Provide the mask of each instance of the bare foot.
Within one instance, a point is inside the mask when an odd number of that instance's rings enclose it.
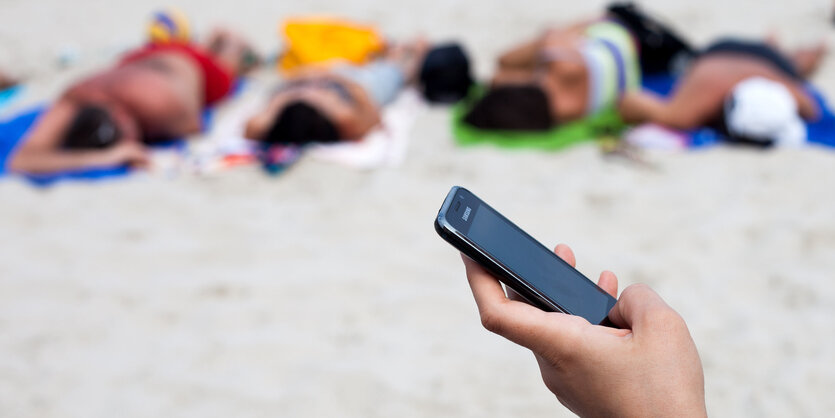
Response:
[[[778,49],[780,49],[779,41],[779,37],[777,31],[773,29],[772,28],[767,34],[764,39],[764,43],[765,43],[773,48]]]
[[[782,49],[776,31],[771,31],[766,37],[764,42],[770,46],[786,54],[790,59],[799,72],[801,77],[808,78],[814,74],[828,50],[826,41],[823,39],[813,46],[791,50]]]
[[[816,72],[828,50],[827,43],[822,39],[817,45],[807,48],[797,49],[790,54],[792,60],[803,78],[807,78],[811,77]]]

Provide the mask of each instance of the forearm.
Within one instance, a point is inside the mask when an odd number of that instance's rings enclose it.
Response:
[[[701,101],[693,99],[688,105],[682,105],[681,97],[675,97],[670,101],[666,101],[659,97],[645,92],[629,92],[619,101],[618,108],[621,118],[627,123],[631,124],[654,123],[672,129],[688,130],[693,129],[706,122],[706,108]],[[718,109],[721,104],[714,106]]]
[[[381,123],[381,119],[379,113],[375,111],[374,112],[362,111],[362,112],[349,119],[339,123],[339,131],[341,139],[346,140],[361,140],[372,130]]]
[[[507,52],[501,55],[498,61],[500,68],[508,69],[517,68],[531,68],[535,66],[539,59],[540,52],[544,42],[544,37],[537,37],[536,39],[518,46]]]
[[[359,115],[354,124],[355,128],[349,134],[347,139],[361,139],[369,132],[381,122],[381,110],[373,100],[367,91],[360,85],[352,81],[342,77],[335,78],[344,84],[349,91],[352,97],[356,100],[355,105],[357,107]]]
[[[618,105],[618,109],[621,117],[626,123],[633,124],[640,124],[648,122],[653,122],[662,111],[663,104],[660,99],[650,96],[642,92],[629,92],[622,97]]]
[[[40,152],[24,151],[22,150],[11,158],[9,165],[9,170],[13,172],[35,174],[41,174],[75,170],[89,168],[110,166],[114,164],[113,160],[107,151],[67,151],[61,150]]]
[[[367,114],[365,118],[365,123],[364,132],[359,139],[361,139],[377,126],[381,125],[382,120],[378,111],[372,111]]]
[[[246,124],[244,131],[244,137],[251,140],[261,140],[266,133],[267,128],[263,122],[260,118],[255,117],[249,120]]]

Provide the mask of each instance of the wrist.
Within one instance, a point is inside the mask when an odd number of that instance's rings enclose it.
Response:
[[[87,157],[90,165],[93,166],[112,166],[121,164],[123,162],[123,158],[117,144],[116,146],[102,150],[90,151]]]
[[[665,404],[663,408],[658,408],[651,411],[649,415],[661,417],[671,416],[693,418],[703,418],[707,417],[706,405],[704,400],[704,396],[702,393],[701,397],[691,396],[685,396],[684,399],[671,399],[670,402]]]

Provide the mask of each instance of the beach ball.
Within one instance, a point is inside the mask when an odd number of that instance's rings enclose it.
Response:
[[[151,43],[186,42],[190,40],[190,26],[187,18],[185,14],[175,9],[168,9],[154,13],[148,25],[148,38]]]

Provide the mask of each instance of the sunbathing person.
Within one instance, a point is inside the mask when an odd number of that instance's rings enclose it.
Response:
[[[769,89],[781,89],[788,93],[784,95],[795,101],[791,105],[797,115],[808,121],[816,119],[819,111],[813,99],[807,94],[804,84],[818,67],[825,53],[825,48],[823,44],[789,53],[783,53],[771,42],[753,42],[734,40],[723,40],[707,48],[694,60],[669,99],[661,99],[649,93],[639,92],[628,92],[618,106],[625,121],[632,123],[652,122],[670,128],[686,130],[706,125],[719,126],[726,124],[725,114],[730,105],[728,100],[743,80],[762,79],[771,83],[759,83]],[[773,106],[777,103],[769,103],[765,106]]]
[[[459,46],[445,45],[430,49],[426,42],[419,40],[389,48],[380,58],[361,66],[341,63],[327,69],[319,68],[302,70],[280,85],[263,108],[247,122],[245,132],[247,138],[269,144],[303,144],[311,142],[328,143],[344,140],[359,140],[381,122],[381,109],[393,101],[401,90],[410,83],[422,83],[425,96],[442,101],[447,97],[453,99],[462,97],[471,84],[468,60]]]
[[[10,159],[8,169],[15,172],[44,173],[128,164],[141,167],[148,163],[146,145],[200,132],[202,111],[226,96],[230,91],[234,78],[248,69],[251,50],[241,38],[226,30],[216,30],[205,47],[186,43],[151,44],[126,55],[114,66],[79,82],[67,89],[35,124],[27,138]]]
[[[647,33],[661,25],[631,5],[613,5],[603,19],[551,30],[531,41],[512,49],[500,57],[497,70],[488,93],[472,106],[464,121],[480,129],[539,131],[547,130],[559,124],[583,118],[606,109],[615,109],[629,123],[653,122],[670,128],[689,129],[705,125],[714,125],[729,136],[737,136],[722,113],[736,86],[744,80],[758,77],[772,82],[770,86],[760,83],[754,90],[766,88],[768,97],[782,97],[779,89],[784,88],[794,101],[781,108],[796,107],[798,115],[808,120],[816,116],[815,104],[803,88],[804,81],[818,66],[825,50],[822,45],[785,54],[777,50],[772,43],[726,40],[697,52],[666,28],[655,34]],[[665,101],[640,91],[641,70],[681,74],[681,80],[671,100]],[[658,34],[662,35],[666,45],[656,49],[647,40]],[[802,121],[787,121],[796,133],[802,127]],[[757,91],[748,97],[765,97]],[[757,121],[746,121],[747,126],[755,125]],[[635,47],[640,44],[640,56]]]
[[[464,120],[470,124],[483,129],[524,130],[546,130],[557,124],[577,120],[615,106],[624,91],[639,89],[641,77],[636,43],[628,28],[611,18],[582,23],[561,29],[551,29],[534,39],[518,46],[501,55],[489,92],[475,105]]]

